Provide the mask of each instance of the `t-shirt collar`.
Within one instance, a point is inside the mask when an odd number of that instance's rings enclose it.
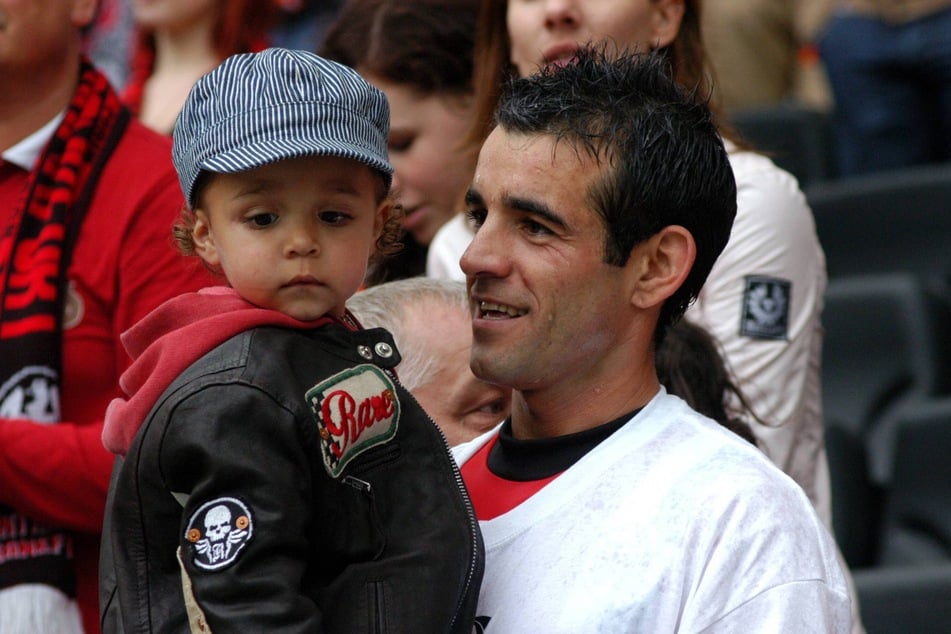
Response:
[[[27,171],[32,171],[45,147],[66,115],[63,111],[42,127],[24,139],[20,141],[0,154],[3,160],[13,164]]]

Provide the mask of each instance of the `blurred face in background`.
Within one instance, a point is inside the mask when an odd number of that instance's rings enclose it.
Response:
[[[472,343],[471,319],[465,308],[441,305],[435,302],[428,302],[408,309],[403,330],[408,343],[423,348],[430,365],[421,383],[412,387],[412,394],[443,432],[451,446],[470,440],[493,428],[509,415],[511,407],[511,389],[483,382],[475,376],[470,368],[470,354]]]
[[[684,10],[683,0],[508,0],[506,20],[510,46],[510,59],[522,77],[545,65],[568,62],[578,47],[587,43],[609,42],[620,49],[635,49],[642,52],[666,46],[673,42],[679,30]]]
[[[398,83],[367,73],[366,79],[385,93],[390,105],[391,120],[389,143],[389,157],[394,167],[394,193],[405,211],[404,226],[419,244],[428,245],[438,229],[463,208],[463,196],[471,178],[475,160],[474,155],[463,151],[459,145],[466,135],[472,114],[470,99],[464,96],[422,94],[407,85]]]

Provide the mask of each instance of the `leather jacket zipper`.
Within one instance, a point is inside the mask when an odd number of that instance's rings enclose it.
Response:
[[[434,429],[439,435],[446,450],[446,456],[450,464],[456,486],[462,497],[469,525],[472,546],[469,558],[469,566],[462,592],[459,596],[450,626],[450,632],[456,631],[458,618],[472,585],[473,580],[476,575],[479,559],[478,555],[481,542],[481,535],[478,521],[459,468],[451,452],[451,448],[443,432],[436,423],[432,421]],[[406,393],[414,400],[421,410],[426,412],[407,388]],[[390,372],[390,377],[402,385],[395,373]]]

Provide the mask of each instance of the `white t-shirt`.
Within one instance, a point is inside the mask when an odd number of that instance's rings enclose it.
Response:
[[[800,488],[752,446],[661,390],[633,419],[534,495],[507,513],[480,523],[485,541],[486,567],[477,613],[488,634],[623,632],[849,632],[850,606],[845,579],[837,561],[834,542]],[[453,450],[461,465],[496,433],[497,429]]]
[[[820,319],[826,283],[825,258],[817,236],[812,213],[795,179],[763,155],[738,151],[728,140],[726,144],[737,185],[737,214],[729,242],[715,264],[696,303],[687,310],[687,318],[706,327],[721,344],[726,361],[748,401],[766,425],[750,421],[754,433],[769,458],[802,486],[825,524],[831,527],[831,495],[822,424],[820,376],[822,333]],[[463,215],[458,215],[438,231],[428,250],[427,276],[465,280],[458,261],[473,236]]]

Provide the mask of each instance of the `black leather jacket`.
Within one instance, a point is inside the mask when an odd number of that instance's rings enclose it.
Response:
[[[104,530],[100,587],[103,632],[188,632],[190,623],[199,632],[385,632],[420,633],[471,632],[483,567],[481,534],[460,476],[441,433],[406,390],[388,372],[400,359],[389,333],[379,329],[351,332],[336,324],[309,331],[264,327],[241,333],[208,353],[168,387],[141,427],[124,460],[116,462]]]

